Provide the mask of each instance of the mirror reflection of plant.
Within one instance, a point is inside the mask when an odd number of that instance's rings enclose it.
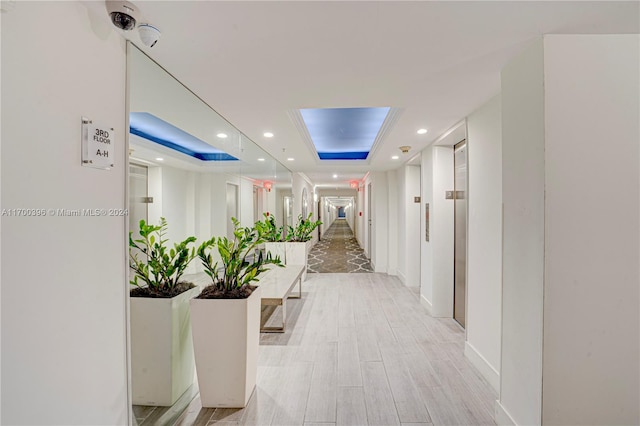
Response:
[[[258,230],[263,236],[265,242],[281,242],[285,241],[283,234],[284,227],[277,227],[275,217],[266,213],[263,213],[264,221],[255,222],[257,223],[255,225]]]
[[[180,280],[188,265],[195,256],[195,247],[188,246],[196,241],[196,237],[191,236],[178,243],[174,243],[174,248],[168,248],[166,235],[168,224],[163,216],[159,225],[149,225],[142,219],[139,223],[139,233],[142,238],[134,240],[130,231],[129,238],[129,249],[130,267],[136,273],[130,284],[138,288],[132,290],[131,295],[143,297],[161,297],[170,298],[187,290],[194,287],[192,283],[181,283]],[[144,258],[139,258],[138,253],[135,249],[144,254]]]
[[[311,234],[316,228],[322,224],[321,220],[315,221],[311,221],[312,213],[309,213],[305,220],[300,214],[298,217],[298,221],[295,227],[291,226],[288,226],[288,230],[286,238],[286,241],[293,242],[305,242],[311,240]]]
[[[234,239],[230,240],[226,237],[214,237],[200,245],[197,251],[197,255],[201,261],[206,273],[212,280],[212,284],[204,289],[198,298],[228,298],[232,299],[248,297],[255,288],[251,283],[258,280],[258,276],[267,270],[266,265],[271,264],[284,266],[278,257],[272,258],[269,252],[265,257],[261,251],[255,257],[256,247],[265,242],[264,227],[257,225],[252,228],[240,226],[239,222],[236,218],[232,218],[234,226]],[[212,249],[217,249],[221,259],[222,267],[218,268],[218,262],[213,263]]]

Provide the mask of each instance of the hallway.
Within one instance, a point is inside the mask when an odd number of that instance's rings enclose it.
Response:
[[[290,326],[285,334],[261,334],[257,385],[246,409],[203,409],[197,396],[176,424],[202,426],[215,423],[227,425],[387,425],[410,424],[433,425],[470,425],[493,424],[492,415],[496,394],[463,355],[464,331],[450,319],[438,319],[428,316],[413,292],[401,284],[396,278],[381,274],[312,274],[303,286],[303,299],[289,299]]]
[[[350,273],[373,272],[371,265],[364,252],[360,247],[354,236],[352,231],[345,219],[336,219],[329,229],[321,236],[322,240],[316,243],[308,255],[308,273],[341,273],[346,272]]]

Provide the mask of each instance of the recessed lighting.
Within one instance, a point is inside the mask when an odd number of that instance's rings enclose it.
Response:
[[[274,135],[273,133],[269,132],[265,132],[263,135],[264,137],[269,138],[273,137]]]
[[[154,159],[157,161],[162,161],[165,159],[161,158],[157,157],[159,158]]]
[[[338,176],[339,175],[335,174],[334,173],[333,178],[337,178]]]
[[[266,160],[263,158],[258,158],[258,161],[264,162]]]
[[[416,132],[419,134],[425,134],[427,133],[427,129],[421,128],[423,129],[420,129]]]
[[[218,133],[217,136],[219,138],[227,138],[228,135],[224,133]]]
[[[395,155],[391,157],[394,161],[395,160],[399,159],[399,156]]]
[[[288,156],[287,161],[294,161],[294,158],[290,157],[289,158]]]

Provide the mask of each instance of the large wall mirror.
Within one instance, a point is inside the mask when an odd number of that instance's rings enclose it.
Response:
[[[301,206],[302,216],[305,220],[306,219],[308,214],[308,197],[306,187],[302,189],[301,200]]]
[[[127,50],[130,131],[129,140],[130,155],[129,176],[130,229],[137,237],[141,218],[152,224],[158,224],[162,216],[167,221],[170,246],[193,235],[201,242],[215,236],[233,236],[232,216],[237,218],[242,226],[251,226],[267,212],[275,213],[280,226],[284,219],[280,214],[283,198],[291,193],[292,179],[291,172],[217,113],[161,67],[129,42]],[[147,424],[152,417],[154,424],[171,424],[180,407],[156,407],[136,400],[137,372],[145,368],[133,354],[131,362],[135,418],[138,424]],[[197,392],[194,376],[193,385],[174,403],[186,406]],[[198,262],[193,261],[187,271],[188,275],[202,272]],[[140,339],[132,329],[131,336],[132,353]]]

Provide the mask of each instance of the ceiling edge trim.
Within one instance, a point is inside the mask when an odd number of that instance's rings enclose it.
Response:
[[[298,131],[306,145],[308,149],[312,154],[317,165],[321,163],[321,161],[318,153],[316,150],[303,118],[299,110],[297,108],[292,110],[288,110],[287,112],[294,125]]]
[[[375,156],[381,144],[398,120],[400,116],[404,110],[404,108],[391,107],[379,131],[369,152],[367,159],[368,165]]]

